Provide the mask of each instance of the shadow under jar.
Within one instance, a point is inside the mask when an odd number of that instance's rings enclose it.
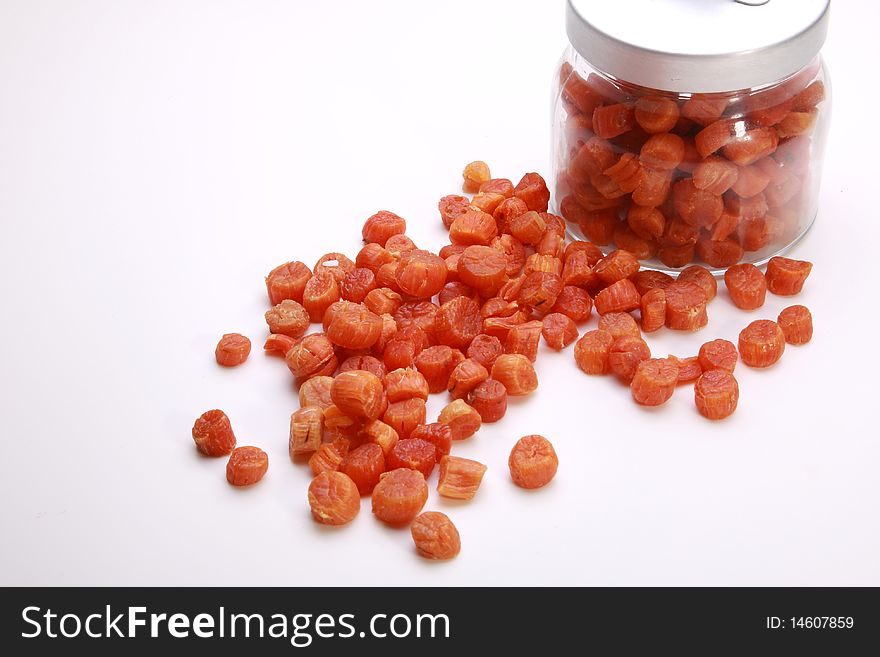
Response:
[[[738,262],[762,263],[794,246],[816,218],[822,162],[831,111],[830,82],[820,54],[827,30],[829,0],[631,0],[613,3],[602,0],[568,0],[567,27],[569,42],[554,78],[552,169],[554,211],[566,218],[571,235],[601,245],[606,252],[618,247],[632,252],[648,267],[671,271],[700,261],[716,272]]]

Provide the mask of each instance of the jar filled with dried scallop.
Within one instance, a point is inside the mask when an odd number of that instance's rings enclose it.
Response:
[[[822,163],[831,108],[829,77],[819,53],[827,31],[829,0],[727,0],[708,3],[703,0],[632,0],[613,4],[599,0],[569,0],[567,10],[569,45],[555,74],[552,148],[554,207],[567,221],[570,232],[610,250],[623,248],[657,269],[677,269],[699,261],[717,271],[741,262],[760,265],[793,246],[816,219]]]

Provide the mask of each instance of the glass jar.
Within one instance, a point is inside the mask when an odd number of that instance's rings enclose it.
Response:
[[[567,27],[570,45],[564,53],[554,81],[552,176],[555,212],[566,219],[572,236],[597,243],[607,251],[616,248],[632,251],[648,267],[670,270],[701,261],[716,272],[740,261],[761,264],[791,248],[806,232],[816,217],[822,164],[831,108],[829,79],[819,53],[827,31],[829,0],[568,0]]]

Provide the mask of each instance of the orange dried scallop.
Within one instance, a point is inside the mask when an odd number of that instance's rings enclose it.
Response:
[[[452,435],[452,431],[449,425],[439,422],[434,422],[418,426],[411,434],[410,440],[418,439],[432,444],[435,448],[435,454],[437,462],[444,456],[449,454],[451,449]]]
[[[306,284],[303,293],[302,305],[308,313],[308,318],[313,322],[321,322],[325,311],[331,305],[341,299],[337,280],[331,273],[323,272],[313,275]],[[267,323],[269,318],[267,312]]]
[[[308,494],[308,499],[313,518],[321,524],[336,526],[349,523],[356,517],[360,509],[360,494],[354,482],[345,474],[333,471],[325,471],[318,474],[309,485]]]
[[[218,364],[225,367],[233,367],[241,364],[246,361],[251,349],[251,342],[247,337],[237,333],[223,335],[215,348],[215,358]]]
[[[387,400],[392,403],[412,398],[420,398],[427,401],[430,391],[428,382],[422,373],[414,368],[401,368],[387,373],[384,378],[384,383]]]
[[[721,369],[733,373],[738,359],[738,355],[736,347],[732,342],[724,339],[716,339],[701,345],[698,356],[701,371],[705,372],[715,369]]]
[[[574,321],[568,316],[558,312],[554,312],[545,316],[542,321],[542,335],[548,346],[557,351],[561,350],[573,342],[578,338],[578,331]]]
[[[744,251],[757,251],[765,247],[771,239],[771,226],[766,217],[744,218],[737,227],[738,236]]]
[[[433,470],[437,460],[437,447],[431,442],[418,438],[408,438],[399,440],[395,443],[388,455],[387,462],[388,469],[408,468],[419,471],[427,479]]]
[[[496,359],[492,367],[491,378],[503,384],[508,394],[514,396],[523,396],[529,394],[538,388],[538,379],[531,361],[526,357],[520,354],[503,354]]]
[[[571,167],[586,180],[601,173],[613,164],[615,159],[613,146],[607,141],[598,137],[593,137],[584,143],[575,154],[571,162]]]
[[[460,536],[458,530],[452,522],[445,514],[438,512],[425,512],[418,516],[411,525],[411,533],[417,552],[424,558],[436,560],[450,560],[459,554],[461,547]]]
[[[776,127],[778,134],[780,138],[788,138],[798,136],[808,135],[812,132],[818,117],[818,110],[814,109],[800,112],[790,112],[782,119]]]
[[[380,210],[366,220],[362,229],[362,236],[365,243],[376,243],[384,247],[387,241],[391,236],[405,233],[406,229],[406,221],[401,217],[392,212],[384,210]]]
[[[473,359],[467,358],[457,364],[453,370],[448,381],[447,388],[452,398],[457,399],[465,398],[471,390],[484,381],[489,377],[488,369],[479,362]]]
[[[396,334],[388,340],[383,351],[383,364],[387,371],[393,371],[397,369],[410,367],[414,365],[414,361],[419,353],[415,343],[412,339],[400,336]]]
[[[437,305],[429,301],[421,301],[417,302],[407,302],[402,304],[394,314],[394,320],[398,328],[401,332],[408,329],[412,326],[418,327],[423,332],[420,334],[426,338],[434,333],[436,316],[439,309]],[[420,346],[418,351],[422,351]]]
[[[603,175],[607,177],[614,185],[606,182],[609,191],[613,189],[616,195],[618,189],[625,193],[631,193],[637,188],[641,181],[641,174],[642,168],[639,158],[635,155],[631,153],[623,153],[616,163],[603,171]],[[594,178],[593,182],[600,191],[606,188],[600,185],[599,181],[604,181],[604,178]],[[658,157],[662,158],[667,154],[661,153]]]
[[[526,275],[519,293],[519,301],[524,307],[532,309],[540,314],[546,314],[555,303],[564,286],[562,277],[556,273],[541,271],[535,271]]]
[[[475,193],[479,191],[481,185],[491,179],[490,169],[486,163],[482,161],[474,161],[466,165],[462,173],[463,181],[463,190],[467,193]]]
[[[730,189],[739,196],[745,198],[749,198],[761,193],[765,190],[770,181],[770,177],[763,172],[757,164],[747,166],[738,168],[738,173],[734,182]]]
[[[574,355],[576,363],[581,370],[588,374],[599,375],[609,373],[609,353],[615,338],[607,331],[597,329],[585,333],[575,344]]]
[[[632,253],[622,249],[617,249],[606,256],[597,263],[594,267],[594,271],[604,284],[609,285],[623,279],[628,278],[638,272],[640,268],[638,260]]]
[[[271,333],[286,335],[293,338],[299,338],[305,333],[309,326],[310,320],[309,314],[303,306],[295,301],[287,299],[282,301],[266,312],[264,316]]]
[[[372,510],[376,517],[389,524],[398,525],[410,522],[418,515],[428,498],[428,488],[424,477],[421,472],[408,468],[399,468],[383,474],[372,492]]]
[[[812,317],[809,309],[802,305],[793,305],[782,310],[778,317],[777,322],[783,332],[786,343],[794,345],[801,345],[810,341],[813,333],[813,328]]]
[[[739,166],[748,166],[773,153],[778,146],[779,136],[775,128],[769,127],[757,127],[746,131],[744,135],[737,136],[723,147],[723,153],[727,159]]]
[[[661,245],[656,254],[658,259],[665,265],[672,268],[677,268],[685,266],[693,260],[695,252],[695,248],[693,243],[682,244],[682,245],[667,244]]]
[[[630,385],[633,398],[638,404],[646,406],[659,406],[671,398],[678,382],[679,372],[678,365],[669,359],[659,358],[650,358],[639,363]]]
[[[677,366],[679,371],[678,380],[678,384],[692,383],[697,380],[702,373],[702,369],[697,356],[683,358],[679,358],[670,354],[667,358]]]
[[[635,234],[644,239],[655,240],[661,238],[665,229],[666,220],[664,215],[655,207],[645,207],[634,204],[630,206],[627,215],[627,222],[630,228]]]
[[[706,235],[713,241],[722,241],[727,239],[738,232],[741,221],[741,217],[725,208],[720,218],[711,228]]]
[[[619,249],[629,251],[636,259],[641,260],[647,259],[653,257],[656,253],[658,249],[658,243],[651,239],[645,239],[639,236],[631,229],[626,221],[622,221],[617,224],[614,234],[614,241]]]
[[[253,446],[244,446],[233,449],[226,467],[226,478],[229,483],[238,487],[249,486],[259,482],[266,473],[268,466],[268,455],[262,450]]]
[[[657,288],[663,289],[675,281],[673,277],[664,272],[646,269],[638,272],[630,277],[637,289],[640,295],[644,295],[650,290]]]
[[[733,239],[727,239],[718,241],[702,238],[697,243],[696,251],[701,260],[713,267],[720,268],[730,267],[738,262],[743,257],[743,247],[739,242]]]
[[[348,358],[340,364],[338,372],[339,373],[355,370],[365,370],[373,374],[382,380],[386,375],[386,370],[382,361],[370,355],[356,355]]]
[[[508,222],[507,229],[510,234],[520,242],[526,245],[534,246],[540,241],[547,227],[546,222],[538,211],[528,211],[513,218]]]
[[[621,135],[631,130],[635,124],[634,111],[632,105],[620,103],[596,107],[593,112],[593,131],[599,138],[610,139]]]
[[[548,208],[550,193],[545,181],[538,173],[530,172],[523,176],[514,189],[514,196],[525,202],[529,210],[540,212],[546,212]]]
[[[700,376],[695,385],[695,404],[701,415],[711,420],[719,420],[730,416],[736,409],[738,403],[739,391],[737,381],[730,372],[720,369],[716,369],[704,373]]]
[[[511,220],[529,211],[528,207],[524,201],[516,197],[512,197],[506,199],[499,204],[492,213],[499,233],[507,233]]]
[[[198,451],[207,456],[222,456],[231,453],[237,443],[228,417],[223,411],[215,409],[203,413],[196,421],[192,429],[192,436]]]
[[[507,279],[507,273],[508,259],[504,252],[496,248],[478,245],[471,245],[466,248],[461,255],[458,264],[458,274],[461,282],[471,287],[485,297],[493,297]]]
[[[267,355],[271,355],[284,357],[288,351],[296,345],[297,340],[285,335],[277,334],[270,334],[265,341],[263,349]]]
[[[536,360],[539,343],[543,327],[540,321],[535,320],[533,321],[525,322],[511,327],[507,334],[504,345],[506,354],[522,354],[532,362]]]
[[[452,370],[463,357],[460,352],[446,345],[435,345],[424,350],[415,357],[414,365],[425,378],[431,393],[437,393],[445,390]]]
[[[310,454],[317,450],[322,443],[324,424],[323,409],[317,406],[305,406],[292,413],[290,419],[288,448],[291,459],[306,454]]]
[[[341,282],[345,274],[351,271],[355,268],[355,263],[342,253],[332,252],[324,255],[318,260],[313,270],[314,275],[328,274],[334,278],[337,283]]]
[[[478,414],[482,423],[490,423],[499,421],[505,414],[507,409],[507,390],[501,382],[490,378],[480,384],[469,393],[467,402]]]
[[[812,270],[812,263],[777,256],[772,258],[768,261],[766,275],[767,289],[773,294],[786,296],[797,294],[802,290],[804,283]]]
[[[407,439],[416,427],[425,423],[426,415],[426,405],[425,400],[418,398],[412,398],[389,404],[383,415],[382,420],[396,431],[400,439]]]
[[[664,289],[660,288],[654,288],[642,295],[640,303],[641,321],[641,327],[644,332],[652,332],[660,329],[665,325],[666,317],[666,295]]]
[[[479,305],[472,299],[465,297],[459,297],[443,304],[436,313],[433,332],[437,342],[458,349],[466,348],[474,338],[481,332],[482,324]]]
[[[514,187],[511,181],[505,178],[493,178],[481,184],[479,189],[479,193],[490,193],[499,194],[505,198],[509,198],[513,196],[514,191]]]
[[[763,273],[754,265],[747,263],[730,266],[725,273],[724,280],[732,302],[739,308],[745,310],[755,310],[764,304],[767,288],[767,283]]]
[[[473,436],[480,428],[482,424],[482,419],[479,413],[472,407],[463,400],[459,399],[452,402],[443,408],[439,414],[438,421],[448,425],[452,432],[452,440],[462,440]]]
[[[311,270],[303,263],[299,261],[295,261],[282,264],[271,271],[265,280],[270,303],[275,305],[287,299],[301,302],[306,284],[312,276]]]
[[[381,379],[371,372],[364,370],[353,370],[338,374],[333,381],[330,392],[333,403],[346,415],[352,418],[360,418],[368,420],[376,420],[382,413],[387,402]]]
[[[634,118],[641,128],[650,134],[666,133],[673,129],[678,121],[680,114],[679,107],[675,101],[661,96],[643,96],[636,101],[634,109]]]
[[[395,256],[388,250],[376,243],[367,243],[357,254],[355,263],[357,268],[363,268],[368,269],[378,276],[379,269],[384,265],[389,264],[394,262]]]
[[[602,315],[599,319],[597,328],[611,334],[614,339],[625,336],[641,337],[641,333],[638,324],[631,314],[624,312],[614,312]]]
[[[660,170],[669,170],[674,169],[683,161],[685,154],[685,141],[680,137],[672,133],[654,134],[647,140],[641,149],[639,159],[644,166]]]
[[[737,132],[737,122],[729,119],[720,119],[707,125],[695,136],[694,141],[696,149],[700,157],[704,159],[731,143],[736,138]]]
[[[693,179],[683,179],[674,184],[672,188],[673,205],[680,218],[689,225],[695,227],[708,227],[712,225],[720,218],[724,208],[724,203],[721,197],[707,190],[697,188]]]
[[[368,268],[356,268],[353,271],[346,273],[339,285],[341,298],[345,300],[358,303],[362,303],[370,292],[377,288],[374,272]]]
[[[470,208],[470,201],[466,197],[458,195],[449,195],[441,198],[438,204],[438,208],[444,225],[449,228],[457,217],[467,212]]]
[[[365,305],[351,303],[331,314],[329,308],[324,318],[328,321],[326,327],[326,334],[329,340],[334,344],[341,347],[354,350],[367,349],[375,344],[381,336],[383,321],[380,316],[369,310]]]
[[[362,436],[371,443],[376,443],[382,450],[383,454],[387,459],[387,455],[399,439],[397,432],[392,427],[381,421],[375,420],[366,423],[362,430]]]
[[[608,358],[609,369],[623,382],[629,384],[632,380],[640,363],[651,357],[650,350],[647,344],[641,337],[624,336],[614,340],[609,351]]]
[[[446,262],[438,256],[429,252],[420,250],[413,250],[401,256],[395,274],[395,279],[401,292],[417,299],[429,299],[438,293],[446,282],[447,274]]]
[[[725,193],[735,184],[739,174],[739,168],[734,164],[722,158],[710,155],[696,166],[693,176],[693,180],[695,187],[719,196]]]
[[[781,357],[785,348],[785,337],[783,331],[777,323],[770,320],[756,320],[749,324],[739,335],[738,348],[743,363],[753,368],[766,368],[776,363]]]
[[[658,169],[647,166],[642,166],[639,181],[631,196],[632,202],[645,207],[657,207],[666,202],[671,187],[674,171]],[[685,147],[684,158],[688,157],[687,141]],[[678,163],[680,168],[682,163]]]
[[[640,302],[640,296],[634,284],[628,279],[622,279],[608,286],[597,294],[594,300],[597,312],[601,315],[613,312],[627,312],[639,308]]]
[[[565,286],[577,286],[587,288],[595,288],[599,283],[598,276],[594,273],[590,262],[590,255],[584,251],[572,252],[569,257],[565,258],[562,274],[562,281]]]
[[[703,287],[691,281],[677,281],[665,288],[666,298],[666,325],[669,329],[692,331],[700,329],[708,323],[708,316],[706,311],[707,297],[706,292]]]
[[[576,323],[581,323],[588,320],[592,312],[593,302],[589,293],[585,290],[577,286],[565,285],[557,298],[556,302],[551,309],[551,312],[561,313],[569,317]]]
[[[449,238],[453,244],[470,245],[475,244],[488,246],[498,234],[497,222],[492,215],[474,207],[470,207],[467,211],[456,217],[450,226]]]
[[[691,282],[696,284],[703,288],[706,293],[707,301],[714,299],[717,293],[717,283],[715,278],[708,269],[699,265],[692,265],[683,269],[678,275],[677,280],[681,282]]]
[[[705,94],[695,94],[684,103],[681,109],[681,116],[703,126],[706,126],[718,120],[723,114],[728,104],[727,98]]]
[[[355,484],[360,494],[365,495],[371,492],[385,469],[385,458],[382,448],[377,444],[370,442],[359,446],[351,451],[345,456],[340,465],[340,471],[349,477]]]
[[[547,485],[554,477],[558,468],[558,458],[552,445],[547,439],[539,435],[530,435],[522,438],[514,445],[509,457],[508,464],[512,479],[517,486],[528,489],[535,489]]]
[[[503,195],[490,192],[478,192],[471,200],[471,206],[489,214],[493,214],[495,210],[505,198]]]
[[[467,358],[473,359],[488,369],[503,352],[503,346],[497,337],[483,334],[478,334],[468,347],[466,354]]]
[[[586,237],[592,242],[598,245],[603,246],[610,244],[614,236],[614,231],[618,223],[618,213],[617,208],[610,208],[589,212],[585,212],[578,222],[579,227]]]
[[[451,499],[466,500],[472,499],[478,490],[487,467],[481,463],[465,458],[447,455],[442,457],[440,461],[440,470],[437,490],[440,495]]]
[[[562,85],[561,96],[565,104],[570,106],[572,110],[591,115],[596,107],[605,101],[597,90],[575,71],[568,70],[563,67],[563,75],[560,81]]]
[[[814,107],[820,103],[825,99],[825,90],[824,83],[820,80],[815,80],[795,96],[792,106],[792,111],[804,111]]]
[[[333,378],[329,376],[315,376],[305,381],[300,385],[299,394],[300,407],[317,406],[323,410],[333,405],[330,393],[332,386]]]
[[[340,466],[348,451],[349,443],[346,439],[339,438],[331,442],[321,444],[309,459],[308,463],[313,475],[318,475],[324,472],[333,472],[338,471]]]

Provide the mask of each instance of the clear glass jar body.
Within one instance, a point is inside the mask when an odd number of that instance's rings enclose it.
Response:
[[[648,267],[671,271],[698,262],[717,271],[739,262],[761,263],[792,248],[816,218],[822,164],[831,111],[830,82],[820,56],[790,78],[759,88],[711,94],[672,93],[644,88],[610,77],[594,69],[570,46],[563,55],[554,80],[552,147],[552,184],[555,212],[565,218],[572,236],[597,243],[607,251],[619,248],[633,252]]]

